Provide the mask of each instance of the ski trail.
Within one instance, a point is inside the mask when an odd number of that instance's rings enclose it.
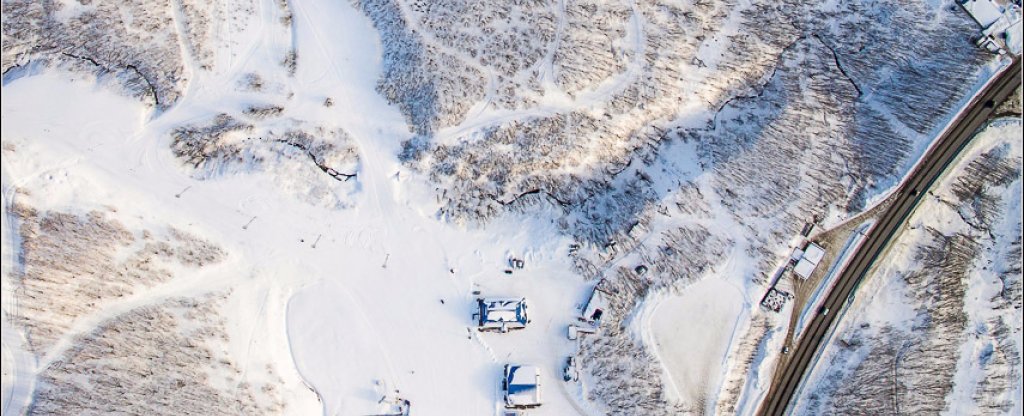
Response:
[[[0,309],[0,359],[2,370],[0,381],[2,388],[2,416],[22,414],[29,404],[33,395],[35,380],[35,372],[38,367],[34,356],[26,348],[27,344],[22,330],[11,325],[11,317],[21,316],[16,290],[4,290]],[[2,206],[4,211],[0,217],[3,232],[2,249],[2,275],[3,285],[8,288],[18,287],[14,281],[15,265],[19,263],[18,256],[20,244],[15,219],[12,212],[15,194],[15,186],[9,177],[6,164],[0,167],[0,186],[2,186]]]

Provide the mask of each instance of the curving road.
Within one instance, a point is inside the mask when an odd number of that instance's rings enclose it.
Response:
[[[1021,60],[1018,58],[992,81],[975,98],[937,141],[898,189],[894,201],[871,230],[847,267],[841,273],[831,292],[826,296],[823,306],[833,312],[815,316],[790,355],[784,357],[776,371],[772,386],[760,409],[760,415],[781,415],[786,414],[803,377],[811,367],[815,356],[824,343],[827,334],[841,313],[838,313],[859,285],[875,261],[883,252],[892,238],[901,228],[923,195],[972,138],[977,130],[995,113],[997,105],[1001,103],[1021,85]]]

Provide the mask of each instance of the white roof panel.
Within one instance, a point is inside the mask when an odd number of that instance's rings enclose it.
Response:
[[[998,20],[1002,15],[1002,9],[991,0],[967,0],[962,3],[964,8],[983,28],[987,28]]]
[[[521,366],[513,368],[511,378],[508,382],[506,396],[507,404],[514,406],[533,406],[541,404],[540,379],[540,371],[538,367],[532,366]]]
[[[819,263],[824,256],[825,252],[822,247],[812,242],[808,244],[804,251],[803,258],[809,261],[815,265]]]
[[[794,272],[803,279],[806,279],[810,277],[817,265],[810,262],[805,258],[800,260],[794,268]]]

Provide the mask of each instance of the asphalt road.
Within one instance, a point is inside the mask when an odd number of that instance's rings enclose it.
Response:
[[[767,416],[782,415],[786,414],[797,388],[813,360],[831,326],[835,323],[841,309],[891,240],[903,226],[905,221],[926,192],[971,139],[980,127],[994,114],[996,107],[1012,94],[1021,83],[1021,60],[1017,59],[980,93],[958,117],[955,122],[928,152],[923,159],[901,185],[892,204],[870,231],[862,244],[827,295],[823,304],[830,312],[824,315],[819,312],[810,323],[804,334],[783,364],[776,372],[772,387],[766,399],[761,405],[760,414]]]

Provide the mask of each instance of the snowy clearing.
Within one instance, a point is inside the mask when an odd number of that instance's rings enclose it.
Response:
[[[681,294],[658,300],[649,300],[651,308],[645,330],[650,332],[646,336],[653,345],[659,359],[664,367],[666,382],[677,399],[689,402],[706,403],[708,413],[717,401],[718,392],[727,364],[728,353],[735,335],[749,317],[749,307],[742,293],[725,279],[707,278],[683,290]]]

